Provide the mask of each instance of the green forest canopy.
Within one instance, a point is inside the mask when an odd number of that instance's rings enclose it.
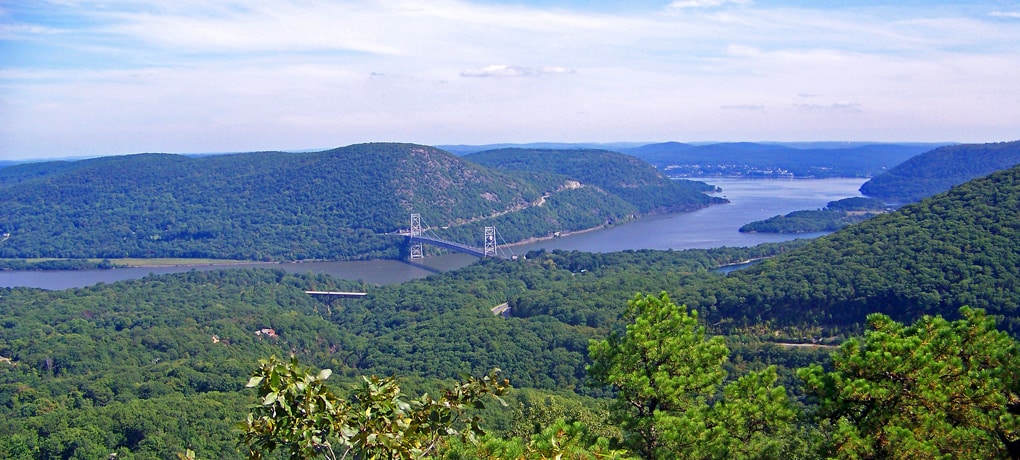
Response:
[[[575,231],[626,220],[657,209],[694,210],[714,202],[703,192],[708,186],[693,182],[675,183],[656,173],[653,167],[618,153],[588,152],[602,161],[613,155],[614,172],[619,178],[639,177],[645,187],[640,190],[566,186],[572,171],[543,175],[500,172],[428,146],[383,143],[355,145],[321,152],[301,153],[265,152],[197,157],[162,154],[142,154],[77,161],[22,164],[0,170],[0,258],[143,258],[168,257],[267,260],[400,258],[404,239],[392,233],[409,226],[409,214],[416,212],[432,227],[450,227],[442,236],[480,247],[483,225],[496,225],[510,242],[559,231]]]
[[[722,365],[731,383],[745,377],[772,386],[764,370],[775,364],[775,380],[797,404],[812,404],[807,390],[823,401],[830,426],[843,427],[832,440],[866,446],[883,427],[903,434],[901,420],[876,419],[866,426],[839,410],[840,387],[823,383],[839,377],[810,371],[811,387],[801,386],[794,370],[826,361],[829,350],[778,346],[771,342],[837,342],[862,334],[867,323],[880,335],[867,335],[864,344],[893,332],[910,342],[926,329],[895,326],[933,314],[987,328],[987,322],[959,309],[963,304],[982,308],[1015,336],[1018,330],[1020,166],[963,184],[949,191],[811,242],[695,251],[630,251],[618,253],[536,252],[521,261],[488,260],[461,270],[391,287],[372,287],[322,276],[297,276],[270,270],[236,270],[184,273],[54,292],[31,289],[0,289],[0,447],[0,453],[10,458],[104,458],[115,451],[119,458],[170,458],[190,447],[203,458],[238,458],[231,424],[241,420],[251,397],[241,389],[261,358],[294,354],[315,367],[332,369],[340,386],[366,374],[402,375],[411,394],[440,387],[462,372],[481,373],[498,366],[518,389],[509,396],[512,409],[487,420],[496,432],[529,433],[525,415],[548,411],[591,423],[593,429],[612,436],[612,429],[595,423],[606,418],[608,389],[586,385],[589,343],[624,331],[634,317],[625,317],[627,302],[637,293],[668,292],[668,297],[697,311],[707,334],[724,336],[729,353]],[[327,305],[311,299],[304,290],[368,290],[368,297]],[[721,265],[762,257],[772,258],[726,276],[710,270]],[[978,372],[994,372],[1015,391],[1015,365],[1004,363]],[[847,342],[833,372],[858,372],[843,365],[856,362],[854,342]],[[511,307],[510,318],[495,317],[489,309],[506,301]],[[932,322],[934,330],[966,330],[963,323]],[[991,347],[1016,360],[1009,344]],[[900,351],[918,348],[894,345]]]

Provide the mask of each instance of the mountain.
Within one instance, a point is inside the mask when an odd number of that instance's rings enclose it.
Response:
[[[62,291],[0,288],[0,458],[23,458],[169,458],[190,448],[201,458],[237,458],[235,422],[242,420],[255,394],[243,387],[259,358],[293,354],[309,365],[333,369],[333,383],[344,389],[364,374],[410,377],[417,394],[441,386],[435,381],[499,366],[521,392],[508,395],[511,405],[500,419],[485,420],[503,433],[530,408],[539,413],[572,402],[597,408],[606,391],[585,385],[589,342],[624,328],[623,310],[635,292],[669,292],[671,298],[697,311],[711,333],[727,333],[732,352],[726,368],[733,377],[776,363],[788,389],[798,386],[790,369],[824,361],[830,350],[762,344],[762,340],[841,339],[860,331],[866,314],[881,311],[905,321],[927,313],[954,316],[960,304],[985,308],[1014,334],[1020,333],[1020,179],[1020,166],[959,185],[952,190],[810,242],[686,251],[629,251],[617,253],[535,252],[520,260],[486,260],[463,269],[395,286],[375,287],[325,276],[289,275],[279,270],[232,270],[182,273]],[[321,303],[304,293],[308,290],[351,290],[368,292],[363,298]],[[708,272],[719,265],[764,257],[772,258],[727,275]],[[495,316],[490,309],[505,302],[511,307],[509,317]],[[607,420],[605,413],[589,419]]]
[[[941,147],[914,157],[873,178],[861,186],[861,192],[865,195],[891,203],[915,202],[921,199],[947,190],[953,186],[963,183],[969,180],[1020,164],[1020,141],[998,143],[957,145]]]
[[[745,325],[770,323],[778,327],[792,326],[802,331],[813,327],[833,333],[859,327],[868,313],[881,312],[903,321],[912,321],[925,313],[954,317],[959,306],[982,308],[1001,319],[1000,326],[1020,334],[1020,218],[1020,165],[962,184],[950,190],[812,241],[798,250],[733,273],[727,279],[682,296],[681,301],[711,310],[711,317]]]
[[[498,149],[467,155],[465,159],[502,171],[519,171],[533,177],[551,173],[558,176],[553,181],[565,179],[595,186],[638,206],[639,212],[644,213],[660,211],[688,211],[701,208],[712,202],[724,202],[717,198],[709,199],[703,194],[714,189],[710,186],[700,182],[671,180],[653,167],[634,157],[610,151],[578,149],[571,150],[535,149]]]
[[[423,221],[434,227],[449,227],[442,235],[481,247],[482,225],[496,225],[509,241],[592,227],[633,217],[646,207],[639,193],[617,196],[600,189],[567,187],[561,177],[546,177],[538,182],[524,175],[499,172],[432,147],[411,144],[375,143],[307,153],[262,152],[195,157],[164,154],[141,154],[76,161],[23,164],[0,169],[0,235],[0,257],[118,258],[123,257],[197,257],[256,260],[332,259],[399,257],[403,239],[391,234],[408,226],[411,212],[420,213]],[[645,175],[650,166],[634,162],[618,173]],[[691,208],[708,205],[711,200],[703,194]]]
[[[670,142],[620,150],[650,163],[674,177],[733,176],[772,177],[872,177],[917,154],[931,149],[932,145],[918,144],[847,144],[843,146],[833,145],[794,144],[790,146],[771,143],[721,143],[698,145]]]

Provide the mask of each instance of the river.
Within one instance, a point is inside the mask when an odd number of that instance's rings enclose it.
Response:
[[[685,249],[752,246],[762,243],[816,237],[822,234],[781,235],[777,234],[743,234],[737,230],[746,223],[798,210],[823,208],[829,201],[860,195],[858,189],[866,179],[846,178],[816,179],[749,179],[714,178],[701,180],[722,188],[718,195],[731,200],[729,204],[717,205],[693,212],[653,216],[603,230],[584,232],[508,248],[515,254],[522,255],[528,251],[542,249],[559,249],[595,252],[611,252],[632,249]],[[471,256],[457,253],[426,259],[422,264],[388,260],[273,264],[245,264],[124,268],[104,270],[0,272],[0,287],[24,286],[55,290],[140,278],[152,274],[245,267],[267,267],[280,268],[293,273],[325,273],[339,278],[361,280],[377,284],[394,284],[465,266],[478,259]]]

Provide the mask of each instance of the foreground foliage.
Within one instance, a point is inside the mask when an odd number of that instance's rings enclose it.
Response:
[[[818,364],[799,371],[808,387],[821,401],[821,416],[835,427],[828,446],[828,455],[840,458],[908,459],[939,458],[971,459],[1016,458],[1020,455],[1020,345],[1006,334],[995,330],[994,323],[983,311],[964,308],[959,321],[948,321],[940,317],[927,316],[908,326],[892,321],[887,315],[875,314],[868,316],[869,329],[862,340],[852,338],[833,357],[833,371],[827,372]]]
[[[314,373],[300,366],[296,358],[286,362],[271,358],[262,362],[246,386],[256,388],[259,403],[254,406],[246,420],[240,442],[248,447],[249,459],[258,459],[278,449],[286,451],[292,460],[316,457],[362,459],[417,459],[430,457],[447,437],[456,434],[468,438],[482,433],[477,417],[465,418],[466,409],[484,407],[483,397],[490,396],[500,398],[508,387],[508,381],[497,376],[498,369],[481,378],[468,378],[435,400],[427,394],[409,401],[403,396],[395,378],[365,377],[363,385],[355,391],[350,402],[335,395],[324,383],[331,373],[328,369]]]
[[[729,353],[721,337],[705,338],[705,327],[699,324],[697,312],[688,312],[672,303],[663,292],[659,297],[639,295],[629,302],[627,317],[632,320],[623,336],[615,334],[604,340],[591,342],[590,352],[593,363],[589,369],[596,382],[613,386],[618,394],[613,414],[625,433],[624,444],[648,459],[697,458],[791,458],[799,453],[793,452],[796,412],[789,402],[784,388],[775,386],[777,378],[774,368],[750,374],[726,386],[721,400],[713,401],[726,375],[722,366]]]

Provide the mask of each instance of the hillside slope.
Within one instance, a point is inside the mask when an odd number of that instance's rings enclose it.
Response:
[[[586,185],[592,185],[620,197],[626,201],[636,205],[641,213],[661,211],[688,211],[701,208],[712,203],[721,203],[725,200],[707,197],[704,192],[712,191],[712,187],[700,182],[671,180],[650,165],[634,157],[604,150],[497,149],[468,155],[465,158],[485,166],[503,171],[516,171],[527,172],[530,177],[546,177],[547,172]],[[562,181],[554,176],[553,182]]]
[[[584,229],[641,212],[626,199],[641,200],[640,194],[621,198],[602,192],[548,194],[565,183],[537,182],[526,177],[501,173],[435,148],[411,144],[380,143],[355,145],[321,152],[303,153],[266,152],[200,157],[160,154],[143,154],[70,162],[38,163],[6,167],[0,175],[0,234],[8,234],[0,244],[0,257],[200,257],[261,260],[340,259],[399,256],[403,240],[388,234],[408,226],[409,213],[418,212],[427,224],[440,227],[479,223],[499,217],[502,233],[522,239],[558,231]],[[481,240],[481,228],[471,229],[453,235]],[[539,222],[520,216],[529,213],[549,216]]]
[[[951,190],[815,240],[800,249],[733,274],[722,281],[687,292],[681,300],[690,304],[709,307],[717,318],[730,318],[737,324],[769,322],[780,325],[819,326],[833,331],[860,326],[868,313],[882,312],[901,320],[910,321],[924,314],[940,314],[952,318],[960,306],[966,305],[986,309],[989,313],[1005,318],[1000,324],[1015,333],[1020,330],[1020,170],[1020,165],[958,186]]]
[[[964,183],[969,180],[1020,164],[1020,141],[998,143],[960,145],[941,147],[914,157],[863,184],[860,190],[865,195],[891,203],[909,203],[948,190],[953,186]]]

